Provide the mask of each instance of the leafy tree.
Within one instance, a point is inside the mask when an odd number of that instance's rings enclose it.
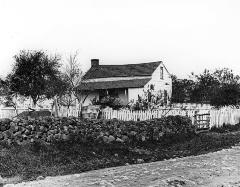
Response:
[[[24,102],[25,98],[20,96],[19,94],[15,93],[10,89],[9,76],[7,76],[6,80],[0,80],[0,103],[7,107],[12,107],[16,109],[18,105],[18,103],[23,102]]]
[[[193,91],[193,101],[198,102],[205,103],[209,103],[215,106],[231,105],[235,105],[238,104],[240,96],[240,90],[239,81],[240,77],[238,75],[234,75],[233,71],[227,68],[222,68],[224,69],[218,69],[213,72],[206,70],[201,74],[195,76],[196,80],[196,86],[194,90]]]
[[[172,100],[170,101],[178,103],[191,102],[192,97],[192,93],[195,87],[195,82],[193,80],[185,79],[178,79],[174,74],[172,77]]]
[[[205,69],[203,73],[198,75],[195,75],[196,83],[195,87],[192,94],[192,100],[193,102],[202,103],[208,103],[210,102],[212,97],[213,97],[214,91],[219,85],[219,83],[215,76],[209,70]]]
[[[222,68],[224,69],[218,69],[213,72],[213,75],[215,78],[221,85],[226,84],[238,84],[240,79],[239,75],[234,75],[233,71],[227,68]]]
[[[34,105],[36,105],[37,101],[42,98],[51,98],[56,95],[63,90],[61,87],[59,89],[59,82],[61,82],[59,69],[61,65],[60,64],[60,57],[55,55],[56,56],[51,56],[47,55],[44,51],[28,51],[22,50],[18,55],[14,56],[15,62],[14,67],[12,72],[9,76],[9,80],[10,90],[14,93],[27,97],[31,97],[33,101]]]
[[[239,104],[240,94],[240,89],[239,84],[235,84],[229,83],[231,84],[224,84],[219,87],[217,87],[213,96],[211,99],[210,103],[215,106],[217,107],[231,105],[235,105]]]
[[[224,69],[216,70],[213,74],[213,75],[216,79],[218,81],[219,85],[214,91],[214,95],[211,99],[211,104],[216,106],[231,105],[235,105],[239,103],[240,95],[240,87],[239,82],[240,78],[238,75],[234,75],[233,71],[227,68],[222,68]]]
[[[5,81],[0,78],[0,94],[1,96],[5,94],[7,90],[6,89],[6,81]]]

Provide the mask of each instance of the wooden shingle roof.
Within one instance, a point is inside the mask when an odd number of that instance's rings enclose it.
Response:
[[[159,62],[154,62],[137,64],[117,65],[99,65],[95,67],[91,67],[85,75],[84,74],[83,80],[92,79],[102,78],[117,77],[126,77],[145,76],[151,76],[155,69],[160,65],[161,61],[157,61]]]

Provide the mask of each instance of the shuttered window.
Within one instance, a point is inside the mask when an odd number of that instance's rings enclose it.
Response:
[[[160,67],[160,79],[163,79],[163,67]]]

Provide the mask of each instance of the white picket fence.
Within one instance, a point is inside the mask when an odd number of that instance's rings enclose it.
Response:
[[[217,110],[214,109],[210,110],[210,127],[220,127],[224,124],[228,124],[233,125],[238,124],[240,121],[240,109],[228,107],[227,107]]]
[[[170,110],[164,109],[149,111],[138,111],[122,110],[116,111],[118,110],[111,110],[103,111],[102,114],[102,118],[107,119],[116,119],[126,121],[132,121],[130,120],[137,121],[148,120],[156,118],[160,118],[163,116],[176,115],[187,116],[191,118],[193,120],[195,114],[203,114],[210,113],[210,126],[211,128],[215,126],[220,127],[224,124],[228,124],[233,125],[238,124],[240,121],[240,109],[229,107],[225,107],[221,109],[215,109],[207,110],[209,109],[197,110],[188,110],[172,109]]]
[[[140,111],[122,110],[112,110],[102,111],[102,118],[107,119],[117,119],[125,121],[132,121],[130,120],[137,121],[148,120],[156,118],[162,118],[160,117],[165,116],[174,115],[172,116],[178,115],[192,117],[196,114],[196,111],[199,113],[197,114],[209,113],[209,110],[188,110],[174,109],[156,109],[158,110],[146,111]]]
[[[76,107],[72,108],[61,107],[58,111],[58,117],[71,117],[69,116],[75,117],[79,117],[80,115],[80,110],[75,108]]]
[[[120,110],[102,110],[102,119],[116,119],[126,121],[132,121],[130,120],[137,121],[148,120],[156,118],[160,118],[163,116],[176,115],[187,116],[193,119],[195,114],[203,114],[210,113],[210,127],[220,127],[224,124],[234,125],[240,122],[240,109],[233,107],[224,107],[220,109],[200,109],[202,110],[190,109],[185,110],[179,109],[161,109],[149,111],[142,111]],[[29,108],[19,108],[16,110],[12,108],[0,108],[0,118],[12,118],[16,116],[20,113],[24,111],[29,111]],[[80,116],[80,110],[74,107],[68,109],[65,107],[61,107],[58,111],[58,117],[67,117],[71,116],[78,117]],[[54,111],[51,112],[54,114]],[[35,109],[38,110],[40,109]]]

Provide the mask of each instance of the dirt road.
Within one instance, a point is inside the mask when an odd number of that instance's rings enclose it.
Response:
[[[107,187],[122,186],[136,187],[143,186],[153,187],[178,186],[184,186],[188,187],[199,186],[222,187],[240,187],[240,145],[228,149],[204,155],[173,159],[169,160],[150,163],[111,168],[87,172],[79,174],[64,176],[48,177],[43,180],[33,181],[14,185],[17,187],[35,186],[33,187],[50,187],[69,186],[84,187],[88,186],[90,187],[103,186]],[[13,186],[13,185],[5,185],[8,186]]]

